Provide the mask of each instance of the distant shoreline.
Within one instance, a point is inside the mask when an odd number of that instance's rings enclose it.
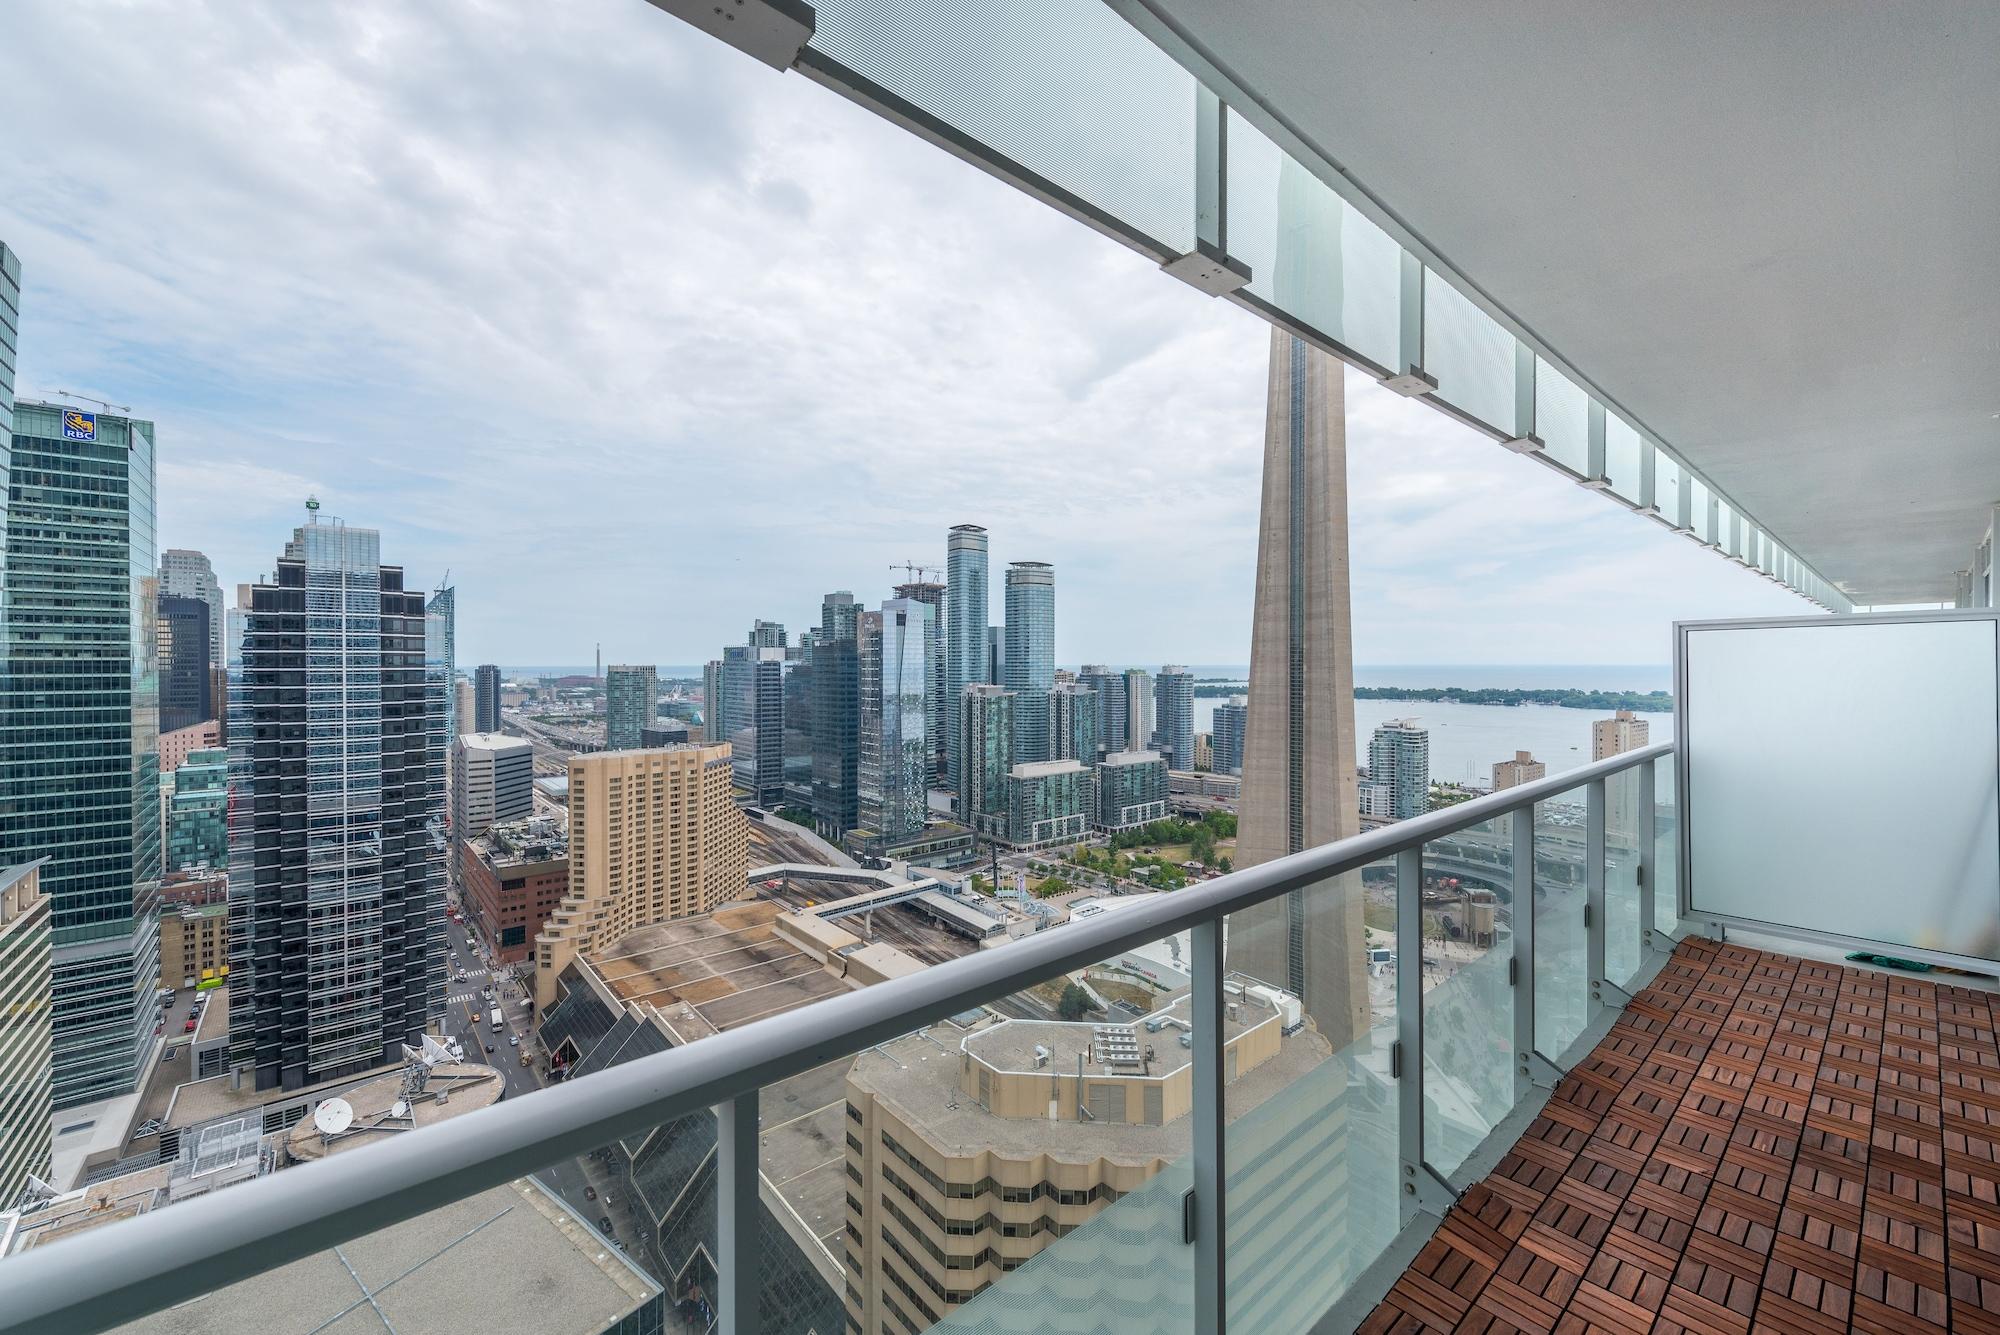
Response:
[[[1489,706],[1512,706],[1535,705],[1600,711],[1621,709],[1646,713],[1672,713],[1673,697],[1666,691],[1643,692],[1564,689],[1358,686],[1354,688],[1354,699],[1450,703]],[[1197,697],[1224,698],[1246,693],[1241,683],[1198,683],[1194,692]]]

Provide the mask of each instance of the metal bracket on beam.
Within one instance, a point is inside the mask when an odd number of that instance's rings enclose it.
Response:
[[[1181,280],[1210,296],[1221,296],[1247,286],[1252,280],[1252,271],[1246,263],[1223,254],[1199,240],[1196,249],[1161,265],[1163,272]]]
[[[1439,383],[1435,377],[1416,367],[1412,367],[1402,375],[1388,377],[1381,382],[1384,387],[1404,397],[1421,397],[1435,392]]]
[[[1548,1089],[1555,1089],[1564,1077],[1563,1071],[1539,1052],[1531,1051],[1520,1056],[1519,1063],[1521,1070],[1535,1086]]]
[[[1518,454],[1539,454],[1545,450],[1545,441],[1538,436],[1528,435],[1500,441],[1502,447]]]
[[[650,0],[657,7],[777,70],[791,68],[816,30],[815,9],[800,0]]]
[[[1611,1009],[1622,1010],[1633,998],[1632,993],[1606,979],[1599,979],[1592,984],[1592,997]]]
[[[1422,1212],[1441,1217],[1459,1200],[1459,1192],[1426,1164],[1405,1160],[1402,1165],[1403,1193]]]

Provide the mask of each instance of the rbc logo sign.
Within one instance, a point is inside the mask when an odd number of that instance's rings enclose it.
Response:
[[[62,430],[64,438],[73,440],[94,442],[97,437],[96,423],[94,414],[66,410],[63,414]]]

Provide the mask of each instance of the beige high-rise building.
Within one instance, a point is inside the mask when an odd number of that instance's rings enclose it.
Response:
[[[1081,1290],[1106,1329],[1191,1329],[1191,1288],[1182,1276],[1104,1288],[1133,1269],[1131,1234],[1116,1228],[1078,1231],[1117,1201],[1127,1222],[1171,1218],[1177,1240],[1183,1177],[1152,1181],[1189,1154],[1192,1053],[1179,1042],[1191,1017],[1186,994],[1166,999],[1141,1023],[1114,1025],[1009,1019],[987,1014],[897,1038],[858,1055],[846,1080],[846,1304],[850,1329],[873,1335],[926,1330],[1006,1277],[1006,1301],[966,1328],[1024,1332],[1050,1329],[1055,1310],[1075,1311]],[[1290,1000],[1243,979],[1225,1024],[1226,1115],[1242,1163],[1275,1162],[1278,1174],[1337,1181],[1352,1169],[1346,1071],[1310,1025],[1286,1031]],[[1336,1250],[1341,1212],[1276,1206],[1252,1221],[1253,1208],[1232,1219],[1231,1274],[1295,1267],[1298,1254]],[[1275,1285],[1258,1285],[1244,1329],[1305,1329]],[[1009,1273],[1051,1246],[1063,1248],[1066,1260],[1033,1279]],[[1268,1202],[1287,1197],[1281,1182],[1244,1179],[1245,1194]]]
[[[1513,759],[1495,763],[1492,767],[1492,790],[1496,792],[1546,777],[1546,764],[1534,759],[1530,751],[1517,751]]]
[[[1272,331],[1256,586],[1236,865],[1245,868],[1350,836],[1359,832],[1347,531],[1343,364],[1282,331]],[[1369,1027],[1362,896],[1358,878],[1347,877],[1236,914],[1228,926],[1228,966],[1299,995],[1322,1033],[1338,1050]]]
[[[1640,826],[1637,773],[1629,772],[1606,782],[1606,837],[1614,850],[1623,850],[1634,846]],[[1592,760],[1601,760],[1649,745],[1649,721],[1621,708],[1611,718],[1597,720],[1592,723]]]
[[[1636,716],[1632,710],[1619,709],[1612,718],[1593,721],[1592,729],[1592,760],[1601,760],[1646,746],[1649,740],[1649,722]]]
[[[536,940],[536,1001],[544,1009],[555,999],[555,979],[579,951],[595,951],[640,926],[711,912],[725,902],[745,897],[749,850],[748,819],[732,800],[732,748],[726,743],[584,754],[572,758],[568,771],[569,890]]]

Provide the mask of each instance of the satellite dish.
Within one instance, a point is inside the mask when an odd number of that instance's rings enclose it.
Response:
[[[400,1098],[392,1105],[389,1115],[393,1118],[402,1119],[411,1116],[411,1106],[408,1101]]]
[[[324,1136],[336,1136],[347,1130],[354,1120],[354,1109],[345,1099],[334,1097],[322,1101],[315,1110],[314,1117],[315,1126]]]

